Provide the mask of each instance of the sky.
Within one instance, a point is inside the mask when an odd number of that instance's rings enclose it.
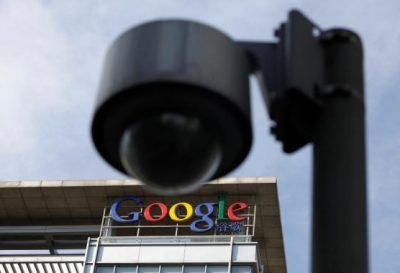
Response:
[[[400,171],[400,93],[396,88],[400,83],[400,0],[375,1],[367,0],[328,0],[324,1],[298,0],[120,0],[111,1],[91,0],[46,1],[42,0],[0,0],[0,180],[105,179],[125,178],[124,176],[110,168],[97,154],[91,142],[89,131],[102,64],[107,48],[118,35],[135,25],[155,19],[176,18],[195,20],[217,27],[236,40],[251,40],[268,41],[273,39],[273,30],[287,18],[288,11],[293,8],[300,9],[322,28],[343,27],[352,29],[359,33],[364,43],[367,123],[368,180],[370,259],[371,272],[400,273],[400,183],[398,179]],[[299,273],[310,272],[311,172],[311,147],[307,146],[294,154],[282,154],[281,146],[269,133],[270,121],[263,104],[257,84],[251,80],[252,112],[254,139],[252,150],[246,161],[229,176],[277,176],[287,263],[289,271]]]

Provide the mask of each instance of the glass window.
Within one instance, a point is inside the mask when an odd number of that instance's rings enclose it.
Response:
[[[96,267],[96,273],[113,273],[113,268],[115,267],[111,266],[102,266],[100,267]]]
[[[184,273],[205,273],[205,266],[184,266]]]
[[[161,273],[182,273],[182,266],[162,266],[161,269]]]
[[[136,273],[137,268],[135,267],[137,266],[117,266],[116,269],[115,273]]]
[[[207,268],[207,273],[227,273],[228,271],[228,266],[214,266],[208,265]]]
[[[232,273],[251,273],[252,271],[252,267],[250,266],[239,266],[236,265],[232,266]]]
[[[139,266],[138,271],[138,273],[159,273],[159,266]]]

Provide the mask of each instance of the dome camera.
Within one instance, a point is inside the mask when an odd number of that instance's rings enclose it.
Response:
[[[247,155],[252,141],[249,98],[249,74],[251,69],[245,51],[236,43],[224,34],[208,26],[194,22],[179,20],[151,22],[132,28],[119,37],[112,45],[107,53],[95,112],[92,125],[92,135],[96,148],[106,161],[120,171],[143,182],[153,190],[161,194],[181,194],[194,190],[204,182],[224,175],[237,167]]]

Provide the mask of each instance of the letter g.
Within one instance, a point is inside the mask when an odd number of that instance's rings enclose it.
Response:
[[[214,207],[215,203],[203,203],[198,205],[197,205],[195,209],[195,215],[201,217],[201,219],[196,220],[191,223],[190,229],[195,232],[205,232],[211,230],[214,226],[214,222],[209,216],[213,214],[214,210]],[[207,210],[206,214],[201,211],[202,207],[205,207]]]
[[[128,197],[117,200],[112,206],[111,209],[111,218],[117,222],[124,223],[131,223],[135,222],[139,220],[140,212],[133,212],[129,213],[129,216],[131,216],[127,219],[122,218],[118,213],[118,209],[123,202],[126,201],[130,201],[128,200],[135,202],[136,205],[138,205],[142,203],[140,198],[131,196],[133,197]]]

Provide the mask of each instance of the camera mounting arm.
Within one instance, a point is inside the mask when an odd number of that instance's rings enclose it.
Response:
[[[349,272],[364,273],[368,272],[367,222],[365,138],[363,67],[363,56],[361,40],[355,33],[344,29],[334,29],[322,31],[298,11],[291,11],[287,22],[281,25],[275,34],[278,38],[277,43],[239,42],[248,54],[254,72],[258,77],[270,117],[275,123],[272,132],[283,145],[284,152],[294,152],[308,143],[313,143],[314,170],[313,197],[313,273]]]
[[[362,101],[362,90],[358,87],[351,87],[352,83],[330,81],[331,74],[336,72],[330,70],[326,59],[329,41],[336,38],[340,40],[347,39],[361,45],[359,38],[352,32],[338,29],[323,31],[298,11],[294,10],[290,12],[288,21],[282,25],[274,32],[279,41],[270,43],[262,42],[238,42],[247,53],[254,72],[257,76],[270,117],[276,123],[271,130],[278,140],[282,142],[284,151],[290,153],[295,151],[312,141],[315,120],[321,110],[323,96],[337,89],[332,87],[341,87],[341,93],[345,89],[351,89],[349,95],[357,97]],[[357,93],[357,89],[361,95]]]

